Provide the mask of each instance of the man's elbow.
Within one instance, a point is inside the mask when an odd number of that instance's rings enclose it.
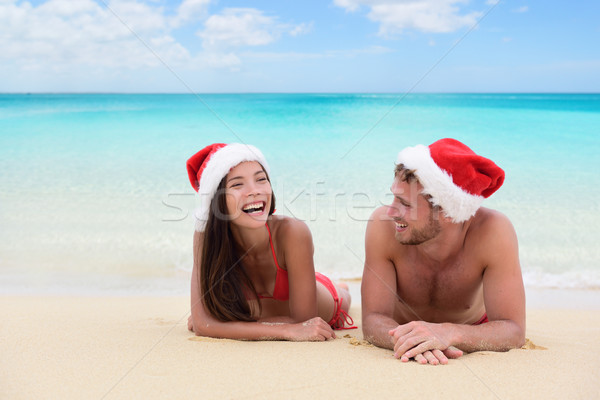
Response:
[[[504,346],[499,350],[506,351],[517,348],[521,348],[525,344],[526,340],[525,335],[525,330],[524,326],[522,326],[511,320],[511,328],[507,335],[507,339]]]
[[[375,323],[375,319],[372,314],[367,314],[362,316],[362,327],[363,335],[366,340],[369,340],[366,338],[372,336],[373,328]]]
[[[525,328],[518,325],[517,325],[515,334],[514,335],[514,348],[520,348],[524,345],[526,341],[525,334]]]
[[[376,346],[386,348],[394,347],[391,340],[391,336],[388,335],[388,328],[382,321],[382,315],[377,313],[368,313],[362,317],[362,330],[364,339]]]

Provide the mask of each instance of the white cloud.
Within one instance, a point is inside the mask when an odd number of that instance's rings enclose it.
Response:
[[[195,21],[200,20],[206,16],[209,4],[210,4],[211,0],[184,0],[177,9],[177,14],[171,21],[172,26],[177,27],[182,25],[191,21]]]
[[[314,25],[311,21],[311,23],[303,23],[295,26],[289,31],[289,35],[293,37],[310,33],[312,30]]]
[[[26,1],[0,0],[0,66],[0,70],[41,71],[54,72],[85,71],[85,67],[96,71],[107,70],[133,70],[158,67],[163,63],[173,68],[237,68],[241,63],[240,58],[234,51],[247,47],[266,45],[275,41],[285,32],[293,36],[309,32],[312,24],[289,25],[278,23],[276,17],[264,15],[259,9],[226,9],[220,14],[208,16],[208,8],[212,0],[181,0],[169,9],[164,6],[165,1],[141,0],[106,0],[106,4],[97,0],[50,0],[34,5]],[[175,30],[186,25],[195,27],[204,26],[200,35],[205,50],[193,55],[176,38]]]
[[[487,0],[486,3],[488,5],[495,5],[499,3],[501,1],[499,0]]]
[[[393,49],[377,45],[364,48],[341,50],[332,50],[315,53],[308,53],[290,52],[280,53],[251,51],[243,53],[246,58],[250,58],[255,60],[278,61],[300,60],[334,58],[354,58],[366,55],[378,55],[396,52]]]
[[[289,25],[277,23],[277,18],[264,15],[260,10],[249,8],[227,8],[221,14],[209,16],[204,25],[204,29],[198,32],[198,36],[202,39],[202,44],[205,51],[201,56],[196,59],[197,63],[214,67],[228,68],[234,70],[238,69],[241,61],[236,51],[242,48],[262,46],[267,45],[277,40],[285,31],[289,29]],[[302,34],[307,28],[300,24],[289,32],[291,36]]]
[[[517,13],[524,13],[528,11],[529,9],[529,7],[527,6],[522,6],[516,9],[513,9],[512,12]]]
[[[334,0],[334,4],[340,7],[344,8],[348,11],[352,12],[356,11],[360,7],[361,3],[368,3],[365,1],[361,2],[360,0]]]
[[[67,0],[53,0],[42,4],[36,9],[40,12],[47,13],[52,13],[58,16],[72,16],[89,12],[93,12],[98,6],[93,2],[84,0],[75,2]]]
[[[145,41],[154,51],[168,63],[175,63],[186,60],[189,56],[187,50],[170,37],[167,27],[167,20],[160,9],[132,0],[112,0],[108,9],[91,0],[50,0],[35,7],[26,2],[9,4],[0,2],[0,47],[3,51],[0,56],[13,65],[19,65],[27,69],[44,69],[60,71],[65,70],[74,65],[115,68],[124,67],[129,68],[152,67],[161,63],[140,41],[138,37]]]
[[[336,5],[350,11],[356,11],[362,6],[369,7],[368,18],[373,21],[379,23],[379,35],[389,37],[399,34],[406,30],[415,30],[423,32],[442,33],[452,32],[465,27],[470,27],[474,25],[482,14],[481,12],[462,13],[458,5],[467,3],[467,0],[333,0]]]
[[[263,15],[261,11],[255,9],[245,8],[230,8],[224,10],[222,14],[218,15],[212,15],[205,23],[205,29],[197,34],[203,39],[203,45],[206,49],[217,50],[236,48],[244,46],[259,46],[268,44],[276,40],[280,34],[280,30],[276,23],[275,18]]]

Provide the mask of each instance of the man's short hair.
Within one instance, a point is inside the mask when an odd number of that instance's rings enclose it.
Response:
[[[395,177],[399,179],[404,182],[411,183],[415,182],[420,184],[419,180],[416,174],[416,169],[409,169],[404,166],[405,165],[401,163],[396,165],[395,170]],[[432,196],[425,193],[420,193],[428,202],[431,208],[436,211],[440,211],[441,207],[432,203]]]
[[[399,179],[404,182],[410,183],[415,182],[419,183],[419,181],[415,173],[417,171],[413,169],[409,169],[404,166],[405,165],[401,163],[396,165],[395,172],[395,177]]]

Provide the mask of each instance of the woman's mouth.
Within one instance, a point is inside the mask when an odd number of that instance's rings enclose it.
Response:
[[[247,204],[243,206],[242,211],[248,214],[256,214],[261,213],[264,211],[266,203],[262,201],[258,201],[260,202],[255,202]]]

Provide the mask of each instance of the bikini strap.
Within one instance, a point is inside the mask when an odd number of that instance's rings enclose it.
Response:
[[[281,269],[278,263],[274,248],[272,238],[270,229],[268,225],[269,224],[265,224],[266,227],[268,232],[269,237],[269,241],[272,252],[273,258],[276,266],[279,271]]]
[[[339,302],[334,299],[334,304],[336,305],[334,313],[334,317],[332,318],[331,325],[333,329],[338,330],[345,330],[356,329],[359,327],[354,326],[354,322],[351,316],[347,312],[342,309],[342,303],[343,299],[338,297]]]

